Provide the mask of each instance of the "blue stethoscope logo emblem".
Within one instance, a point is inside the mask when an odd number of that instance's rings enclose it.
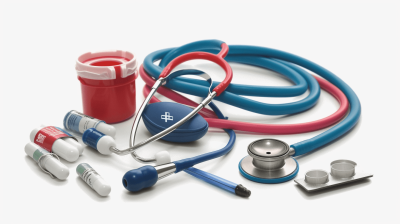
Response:
[[[172,121],[173,120],[173,116],[172,115],[171,117],[169,112],[165,112],[165,115],[161,115],[161,119],[164,119],[166,123],[169,119],[170,120]]]

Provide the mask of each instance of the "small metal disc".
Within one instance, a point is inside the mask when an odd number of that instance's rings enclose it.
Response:
[[[249,175],[257,178],[266,179],[272,179],[283,178],[289,176],[295,172],[296,171],[298,171],[297,166],[298,166],[295,160],[291,157],[285,159],[285,165],[282,167],[278,169],[270,170],[261,169],[257,167],[253,164],[253,159],[251,156],[247,156],[241,161],[240,166],[245,173]]]
[[[276,139],[260,139],[249,144],[248,149],[248,151],[250,155],[252,154],[256,156],[257,157],[268,157],[266,158],[278,157],[284,155],[289,151],[289,147],[286,143]]]

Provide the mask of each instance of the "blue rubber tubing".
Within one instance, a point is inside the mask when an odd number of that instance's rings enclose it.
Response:
[[[236,84],[232,83],[221,95],[214,99],[252,112],[268,115],[281,115],[299,113],[312,107],[317,103],[320,93],[320,89],[316,80],[303,69],[306,69],[322,77],[337,87],[345,94],[349,101],[350,109],[347,117],[337,124],[326,131],[310,139],[299,142],[291,145],[295,150],[295,156],[303,155],[321,147],[333,141],[346,133],[354,127],[359,119],[361,112],[361,106],[358,97],[350,87],[338,77],[326,69],[308,60],[293,54],[274,49],[256,46],[236,45],[230,45],[228,54],[225,59],[229,62],[233,62],[251,65],[275,71],[287,77],[293,81],[295,85],[291,87],[279,87],[259,86]],[[216,54],[220,51],[222,42],[218,40],[204,40],[195,42],[176,48],[171,48],[157,51],[150,54],[144,60],[144,68],[148,74],[157,79],[164,67],[172,60],[176,57],[182,54],[195,51],[202,51]],[[192,95],[205,97],[208,92],[207,83],[204,81],[180,77],[169,81],[166,85],[167,87],[177,91]],[[278,97],[282,97],[297,96],[305,92],[308,87],[310,93],[306,98],[296,102],[283,104],[268,104],[249,99],[241,96]],[[161,59],[159,66],[153,63]],[[306,83],[306,89],[304,89],[304,85],[303,78]],[[218,85],[217,81],[214,85]]]
[[[176,173],[200,163],[222,156],[230,152],[233,147],[236,140],[236,135],[234,131],[230,129],[224,129],[224,130],[230,137],[230,138],[226,146],[218,150],[190,158],[183,159],[178,161],[174,161],[175,165],[176,165],[176,169],[175,173]],[[210,102],[209,105],[211,108],[220,119],[227,119],[213,102]]]

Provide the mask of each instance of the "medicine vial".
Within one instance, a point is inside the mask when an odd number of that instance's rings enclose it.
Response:
[[[82,163],[77,166],[76,171],[77,173],[81,178],[83,180],[94,190],[100,195],[102,196],[106,196],[111,192],[111,188],[109,184],[88,164],[86,163]]]
[[[68,133],[59,128],[51,126],[41,126],[32,130],[30,134],[30,141],[38,145],[42,148],[46,149],[48,152],[52,152],[56,154],[64,159],[69,162],[73,162],[77,160],[80,154],[78,149],[75,144],[71,144],[71,141],[75,141],[79,146],[80,144],[73,139],[68,140],[64,138],[69,137]]]
[[[110,136],[106,135],[103,133],[93,128],[90,128],[85,131],[82,136],[82,139],[85,144],[95,149],[99,152],[104,155],[109,155],[113,152],[109,150],[112,147],[116,147],[116,144],[114,139]]]
[[[54,176],[59,179],[61,180],[65,180],[69,175],[69,169],[56,158],[51,155],[48,151],[40,147],[33,143],[30,143],[26,144],[25,149],[26,154],[35,160],[45,172],[47,171],[51,174],[52,178]]]
[[[101,120],[91,117],[79,112],[72,110],[65,115],[64,120],[64,127],[68,130],[78,133],[83,134],[86,130],[90,128],[94,128],[99,131],[113,138],[115,138],[116,133],[116,129],[112,126],[108,124]]]

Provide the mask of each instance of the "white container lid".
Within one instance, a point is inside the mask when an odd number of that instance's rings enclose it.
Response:
[[[77,59],[75,67],[78,75],[83,78],[98,80],[109,80],[116,79],[120,77],[125,78],[135,73],[137,69],[137,64],[135,56],[131,53],[127,51],[115,50],[111,50],[107,51],[93,52],[88,52],[82,55]]]

